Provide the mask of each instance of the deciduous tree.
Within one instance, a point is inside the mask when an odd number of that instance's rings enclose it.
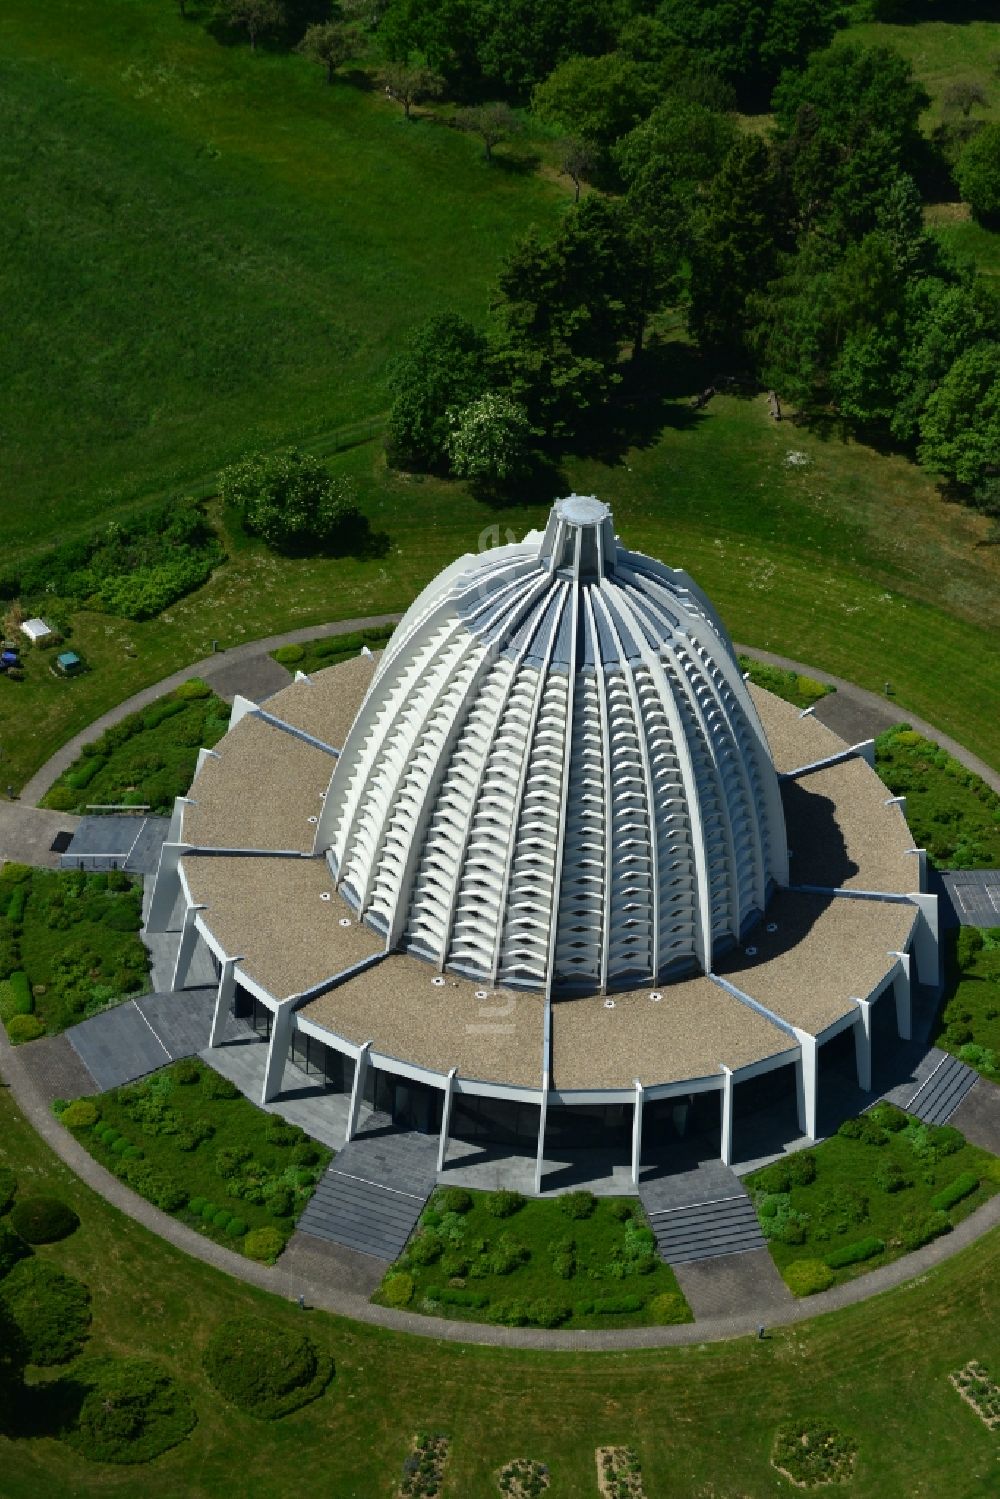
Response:
[[[380,76],[386,95],[402,106],[405,120],[410,121],[413,106],[425,100],[439,97],[445,87],[442,78],[428,67],[403,61],[387,63]]]
[[[450,432],[449,411],[467,406],[488,388],[486,339],[484,333],[456,314],[439,314],[430,318],[413,332],[406,350],[390,366],[389,385],[393,400],[388,422],[390,453],[396,462],[422,469],[434,469],[444,465],[446,444]]]
[[[358,38],[350,27],[339,21],[329,21],[309,25],[296,50],[325,68],[327,85],[332,85],[336,70],[358,53]]]
[[[222,0],[221,13],[228,24],[246,34],[251,50],[255,50],[260,37],[277,30],[284,24],[286,17],[284,5],[280,0]]]
[[[274,454],[255,454],[225,469],[219,476],[219,490],[224,502],[239,511],[246,530],[281,550],[300,550],[346,540],[363,524],[349,480],[333,478],[319,461],[293,447]]]
[[[992,123],[983,127],[963,148],[955,174],[962,197],[970,206],[975,217],[990,227],[1000,227],[1000,124]]]
[[[484,144],[485,162],[491,163],[495,146],[521,131],[521,122],[510,106],[500,100],[457,110],[454,119],[455,127],[467,133],[478,135]]]

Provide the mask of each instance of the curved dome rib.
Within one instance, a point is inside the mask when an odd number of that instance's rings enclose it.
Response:
[[[784,826],[776,774],[732,646],[709,603],[688,577],[618,545],[608,508],[592,498],[573,496],[554,505],[544,534],[455,563],[422,593],[396,631],[337,763],[320,819],[315,850],[325,853],[348,901],[393,945],[405,946],[436,964],[493,984],[568,993],[620,988],[703,969],[761,913],[773,886],[788,881]]]

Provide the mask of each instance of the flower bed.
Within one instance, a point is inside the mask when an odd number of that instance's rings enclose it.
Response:
[[[196,1060],[180,1061],[149,1077],[86,1101],[98,1112],[96,1121],[73,1124],[72,1105],[60,1115],[93,1156],[145,1198],[213,1239],[263,1262],[274,1262],[333,1153],[310,1139],[298,1128],[248,1102],[232,1084]]]
[[[987,1368],[973,1359],[960,1369],[949,1375],[949,1380],[960,1395],[971,1407],[990,1430],[996,1429],[1000,1424],[1000,1387],[993,1380]]]
[[[449,1450],[449,1438],[445,1435],[416,1434],[412,1449],[404,1464],[403,1474],[397,1493],[399,1499],[418,1499],[439,1494]]]
[[[633,1448],[620,1446],[598,1447],[595,1452],[598,1486],[603,1499],[645,1499],[641,1468],[637,1454]]]
[[[972,927],[961,927],[950,955],[948,997],[940,1015],[936,1044],[955,1054],[964,1062],[994,1081],[1000,1080],[1000,929],[979,929]]]
[[[550,1481],[549,1471],[546,1465],[532,1459],[518,1458],[506,1463],[497,1475],[497,1486],[501,1494],[511,1499],[537,1499],[549,1487]]]
[[[812,1149],[794,1153],[745,1178],[774,1261],[795,1295],[811,1295],[893,1260],[947,1231],[1000,1188],[1000,1160],[971,1144],[954,1128],[926,1126],[888,1104],[878,1104],[859,1118],[846,1121],[836,1135]]]
[[[848,1481],[853,1473],[857,1452],[856,1444],[836,1429],[816,1424],[801,1428],[782,1428],[777,1432],[772,1452],[771,1465],[797,1488],[809,1488]]]
[[[570,1327],[630,1326],[691,1321],[691,1314],[672,1270],[656,1255],[654,1238],[636,1199],[596,1199],[588,1193],[572,1193],[552,1199],[526,1201],[513,1192],[471,1192],[455,1187],[439,1189],[422,1215],[414,1235],[373,1298],[385,1305],[407,1306],[430,1315],[515,1326]]]
[[[917,846],[926,848],[930,861],[940,869],[1000,868],[1000,795],[932,740],[926,739],[904,723],[889,729],[875,740],[877,773],[895,795],[906,795],[906,818]]]
[[[0,874],[0,1013],[12,1041],[29,1040],[40,1034],[53,1034],[128,997],[148,990],[148,956],[138,936],[141,920],[142,883],[118,871],[97,874],[31,869],[24,865],[7,864]]]

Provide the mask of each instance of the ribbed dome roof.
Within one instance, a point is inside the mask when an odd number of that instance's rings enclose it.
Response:
[[[727,634],[707,600],[686,574],[623,548],[615,539],[610,510],[594,498],[572,496],[555,504],[543,535],[456,561],[421,593],[394,633],[335,769],[318,828],[317,851],[326,851],[345,897],[389,939],[445,967],[495,983],[559,992],[630,987],[699,967],[705,969],[760,916],[773,885],[787,882],[786,838],[775,769]]]

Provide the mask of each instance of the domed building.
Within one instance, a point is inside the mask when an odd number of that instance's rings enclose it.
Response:
[[[535,1190],[542,1189],[546,1142],[622,1146],[638,1182],[643,1149],[682,1125],[690,1106],[717,1110],[721,1159],[730,1162],[743,1087],[764,1076],[796,1098],[799,1129],[814,1138],[823,1049],[837,1038],[853,1039],[859,1085],[870,1088],[872,1047],[909,1035],[911,954],[921,981],[937,983],[937,913],[899,801],[874,775],[871,744],[848,746],[813,717],[746,683],[724,625],[688,575],[623,547],[606,504],[574,495],[554,505],[544,532],[452,563],[418,596],[379,657],[368,655],[298,680],[260,706],[237,698],[228,735],[201,758],[189,796],[178,801],[151,903],[148,930],[165,930],[179,901],[184,916],[173,985],[182,985],[196,943],[208,945],[219,975],[213,1045],[232,1006],[253,1011],[269,1034],[262,1101],[278,1096],[290,1054],[344,1095],[345,1137],[352,1138],[366,1105],[439,1137],[438,1170],[462,1146],[535,1155]]]

